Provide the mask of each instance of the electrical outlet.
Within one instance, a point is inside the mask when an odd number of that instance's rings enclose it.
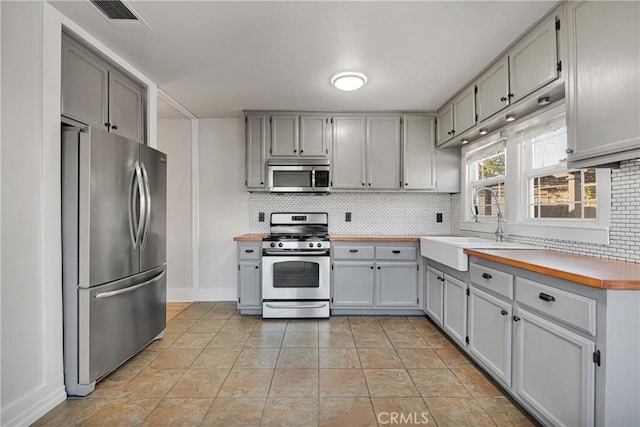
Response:
[[[443,214],[441,213],[437,213],[436,216],[436,222],[440,223],[443,222]]]
[[[258,217],[258,221],[260,222],[264,222],[265,220],[265,213],[263,212],[259,212]]]
[[[345,222],[351,222],[352,220],[352,213],[350,212],[346,212],[345,215]]]

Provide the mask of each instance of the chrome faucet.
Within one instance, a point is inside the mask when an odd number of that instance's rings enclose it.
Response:
[[[480,187],[475,190],[473,197],[473,210],[472,210],[475,222],[478,222],[478,196],[481,191],[487,191],[491,193],[495,202],[497,209],[497,214],[498,228],[494,233],[496,236],[496,241],[500,242],[503,240],[504,232],[502,226],[504,219],[502,211],[500,205],[497,193],[493,189],[489,187]]]

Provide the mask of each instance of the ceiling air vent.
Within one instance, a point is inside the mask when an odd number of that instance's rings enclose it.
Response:
[[[122,2],[118,0],[91,0],[91,2],[106,15],[109,19],[122,20],[136,20],[138,19],[134,13]]]
[[[117,28],[126,29],[151,29],[141,16],[124,0],[90,0],[90,2],[110,24]]]

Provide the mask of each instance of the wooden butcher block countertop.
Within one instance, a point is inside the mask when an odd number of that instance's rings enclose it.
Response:
[[[604,259],[588,256],[577,255],[543,249],[537,250],[514,250],[502,249],[498,250],[486,249],[464,249],[466,254],[535,272],[598,288],[615,289],[640,290],[640,264],[615,260]]]
[[[330,235],[330,241],[360,241],[367,242],[365,241],[376,242],[419,242],[420,238],[416,236],[395,236],[373,235],[333,235],[334,234]]]
[[[248,233],[246,234],[240,235],[233,238],[234,241],[239,242],[253,242],[262,241],[264,237],[268,236],[270,234],[266,233]]]

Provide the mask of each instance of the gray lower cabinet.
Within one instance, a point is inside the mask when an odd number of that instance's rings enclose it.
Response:
[[[332,242],[332,290],[331,309],[338,310],[341,314],[356,313],[374,314],[379,311],[389,314],[398,313],[402,310],[406,313],[419,314],[421,289],[420,282],[420,265],[418,261],[418,244],[410,242]]]
[[[67,34],[62,33],[62,79],[61,114],[65,116],[138,142],[144,142],[144,89],[101,57]]]
[[[512,303],[505,301],[471,285],[468,303],[468,335],[469,339],[468,348],[469,352],[477,358],[485,369],[489,370],[496,379],[501,380],[506,387],[511,387],[512,345]]]
[[[429,266],[427,267],[425,288],[425,310],[434,322],[442,326],[443,310],[444,278],[444,273]]]
[[[417,264],[413,262],[399,263],[401,262],[378,262],[376,272],[376,306],[381,307],[398,308],[419,307],[418,286],[418,277],[419,273]]]
[[[447,274],[444,275],[443,298],[443,314],[442,321],[444,329],[462,346],[466,346],[467,326],[467,283],[461,280],[455,278]]]
[[[333,279],[332,282],[332,291],[331,306],[337,308],[374,308],[374,265],[373,261],[334,261],[332,268]]]
[[[238,295],[237,306],[242,313],[253,314],[260,314],[262,307],[261,284],[261,243],[245,242],[238,242],[237,247],[238,270],[237,279],[237,291]]]
[[[515,318],[515,338],[514,359],[516,392],[519,397],[538,411],[554,425],[575,426],[590,426],[594,424],[594,378],[595,368],[593,357],[595,347],[594,342],[577,334],[526,309],[517,308]]]

